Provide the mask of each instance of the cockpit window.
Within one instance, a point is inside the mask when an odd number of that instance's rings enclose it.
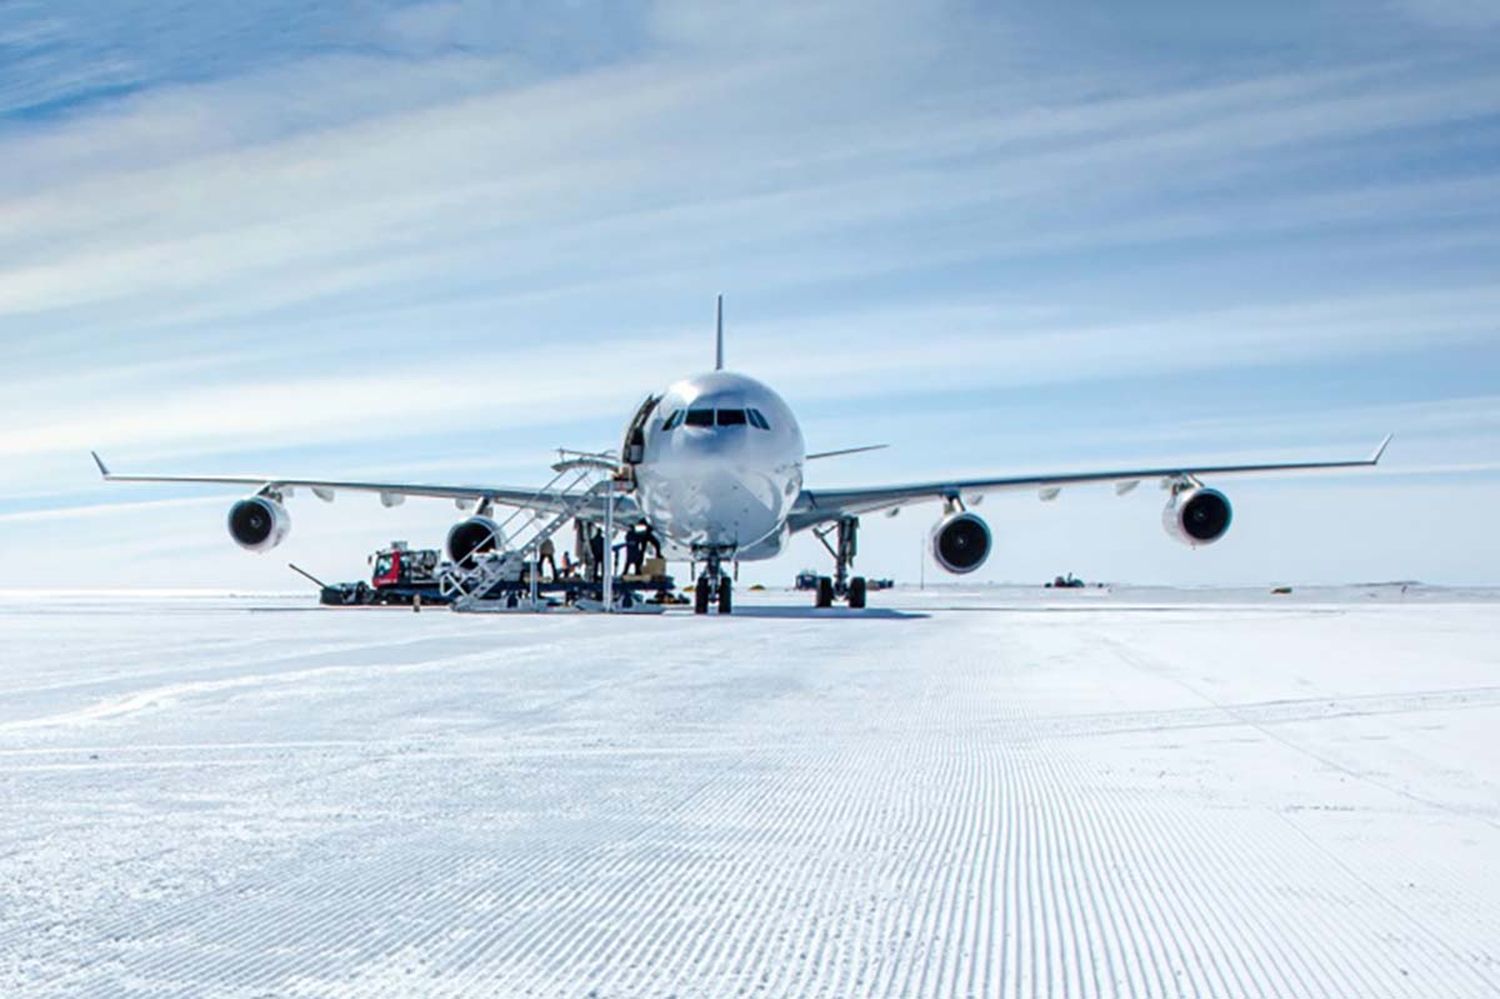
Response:
[[[724,408],[720,409],[696,409],[674,410],[662,424],[661,431],[668,432],[680,426],[701,427],[705,428],[712,427],[751,426],[763,430],[769,430],[770,426],[763,414],[757,409]]]

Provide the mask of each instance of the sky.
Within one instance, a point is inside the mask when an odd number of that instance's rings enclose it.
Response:
[[[557,447],[610,448],[645,393],[712,364],[713,295],[726,294],[728,365],[773,384],[799,413],[811,451],[888,442],[890,449],[811,464],[808,487],[1180,462],[1364,457],[1388,431],[1397,436],[1378,472],[1221,483],[1235,503],[1235,526],[1219,545],[1190,551],[1165,537],[1155,488],[1117,498],[1108,487],[991,496],[980,509],[995,531],[996,553],[973,580],[1032,582],[1070,571],[1089,579],[1194,585],[1418,579],[1438,583],[1500,583],[1500,111],[1500,9],[1482,0],[1277,1],[1220,10],[1185,2],[646,2],[81,2],[12,0],[0,7],[0,525],[15,585],[297,589],[288,559],[335,580],[363,575],[365,554],[394,537],[436,546],[457,513],[439,500],[384,510],[374,497],[294,498],[290,540],[266,556],[240,552],[223,527],[233,495],[211,487],[103,485],[87,453],[96,448],[120,471],[239,473],[540,486]],[[865,518],[860,570],[905,581],[940,575],[923,556],[936,506]],[[778,584],[829,559],[805,537],[778,561],[746,567],[743,579]]]

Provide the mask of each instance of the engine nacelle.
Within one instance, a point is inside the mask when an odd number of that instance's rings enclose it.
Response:
[[[453,526],[447,534],[447,549],[450,557],[455,563],[470,564],[473,555],[494,550],[502,543],[503,539],[499,525],[489,517],[475,516]]]
[[[1177,492],[1163,511],[1163,523],[1168,535],[1185,544],[1195,547],[1211,544],[1223,537],[1228,530],[1232,519],[1232,507],[1223,493],[1210,488],[1199,486]]]
[[[290,529],[290,517],[281,503],[266,496],[254,496],[235,503],[230,509],[227,520],[229,533],[236,543],[249,551],[264,552],[275,548],[285,539]]]
[[[973,513],[964,511],[951,514],[939,522],[932,531],[932,551],[935,561],[947,572],[955,574],[967,574],[979,568],[987,559],[992,547],[992,535],[985,521]]]

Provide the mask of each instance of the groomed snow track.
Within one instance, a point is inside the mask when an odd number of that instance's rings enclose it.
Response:
[[[469,618],[444,613],[301,611],[271,600],[10,601],[0,612],[0,994],[8,996],[1352,996],[1500,995],[1500,603],[1378,593],[1272,603],[1180,598],[887,595],[909,612],[821,613],[744,604],[733,619]]]

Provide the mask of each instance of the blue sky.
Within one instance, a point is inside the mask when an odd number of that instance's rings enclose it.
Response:
[[[608,447],[644,392],[710,361],[713,293],[728,294],[730,364],[772,382],[797,407],[814,450],[889,441],[891,450],[814,465],[813,486],[1175,460],[1357,456],[1395,430],[1388,469],[1371,476],[1232,483],[1236,528],[1220,546],[1194,553],[1167,542],[1159,527],[1159,493],[1068,490],[1055,504],[1013,494],[986,503],[1000,545],[983,578],[1026,581],[1070,570],[1092,578],[1187,583],[1417,578],[1448,582],[1500,581],[1500,296],[1500,15],[1480,0],[1272,4],[1212,15],[1196,4],[874,3],[265,3],[11,3],[0,11],[0,537],[32,580],[99,584],[289,587],[286,557],[337,577],[357,574],[365,552],[390,536],[435,543],[453,514],[443,503],[295,502],[290,542],[266,558],[241,554],[222,532],[230,495],[197,489],[102,487],[86,456],[96,446],[122,469],[339,475],[539,485],[551,447]],[[933,510],[867,520],[864,570],[911,579]],[[750,577],[779,582],[818,557],[806,544]]]

